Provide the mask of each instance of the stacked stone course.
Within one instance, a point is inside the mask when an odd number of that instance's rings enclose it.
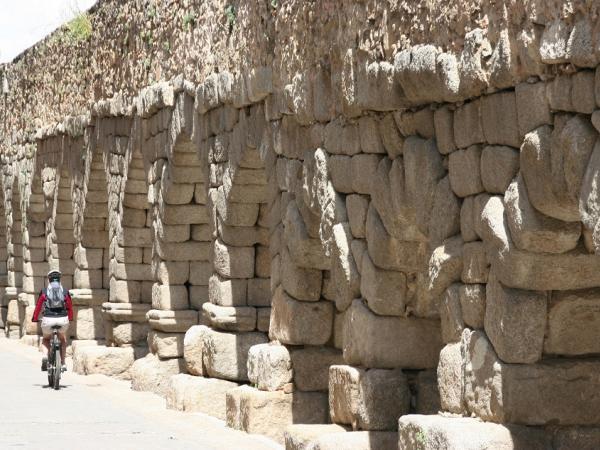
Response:
[[[445,51],[431,44],[409,45],[370,54],[339,37],[330,52],[293,69],[270,60],[211,71],[195,81],[182,75],[95,102],[87,113],[38,130],[36,135],[4,136],[1,179],[5,216],[6,262],[0,320],[7,336],[36,344],[39,330],[28,319],[48,267],[60,268],[76,305],[72,350],[77,373],[101,373],[131,379],[133,388],[163,395],[169,408],[213,415],[246,432],[265,434],[292,449],[593,448],[600,446],[599,348],[600,300],[600,212],[598,194],[600,80],[591,11],[564,20],[546,11],[524,21],[518,32],[507,25],[471,29]]]

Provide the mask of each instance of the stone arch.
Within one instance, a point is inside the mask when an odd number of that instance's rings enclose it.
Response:
[[[7,163],[4,170],[3,185],[5,195],[4,200],[6,216],[7,258],[7,270],[8,286],[5,290],[5,301],[8,307],[7,316],[7,326],[5,330],[6,336],[12,338],[21,338],[21,327],[24,317],[24,309],[17,299],[22,287],[23,274],[22,251],[22,238],[23,234],[21,208],[21,197],[19,181],[19,174],[21,166],[13,154],[12,158]]]
[[[8,270],[7,263],[8,259],[7,240],[7,229],[4,196],[4,191],[1,181],[0,184],[0,328],[7,330],[7,324],[8,302],[4,292],[8,286]],[[0,170],[0,179],[3,177],[2,173]]]
[[[25,224],[23,238],[23,282],[22,293],[18,295],[25,305],[24,331],[30,344],[36,345],[40,332],[39,325],[30,321],[39,292],[46,287],[46,276],[49,268],[48,260],[53,208],[55,199],[57,166],[62,156],[62,136],[48,136],[38,141],[35,158],[30,160],[25,172],[29,174],[23,186],[23,220]]]
[[[132,369],[133,389],[164,392],[166,377],[185,371],[183,360],[183,343],[184,333],[198,322],[202,304],[207,300],[208,276],[210,272],[209,256],[210,242],[212,233],[207,205],[207,180],[205,163],[201,161],[191,138],[193,97],[184,92],[178,92],[173,107],[166,105],[150,114],[142,117],[142,138],[145,160],[148,167],[151,192],[153,233],[152,264],[153,283],[152,294],[152,308],[147,315],[150,327],[148,342],[151,353],[144,359],[136,362]],[[149,373],[159,373],[158,377],[149,377]]]
[[[152,242],[150,205],[148,201],[148,188],[146,172],[139,143],[137,139],[138,127],[137,119],[125,116],[98,118],[97,125],[97,144],[103,151],[106,175],[108,179],[109,235],[109,301],[103,304],[105,323],[105,337],[107,345],[133,347],[140,349],[145,348],[148,328],[146,317],[146,313],[150,308],[152,280],[150,267]]]
[[[72,295],[75,320],[71,331],[74,339],[99,340],[104,339],[104,327],[101,304],[108,301],[108,242],[108,194],[104,156],[92,138],[95,129],[89,126],[84,128],[81,134],[72,140],[69,155],[69,169],[73,179],[72,191],[74,214],[73,218],[75,239],[73,256],[75,265]]]

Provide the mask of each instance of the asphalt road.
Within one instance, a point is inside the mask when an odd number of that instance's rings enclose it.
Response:
[[[14,341],[0,338],[0,449],[65,449],[102,450],[173,449],[181,450],[194,449],[211,450],[258,449],[281,449],[273,441],[226,428],[223,422],[205,415],[166,410],[164,399],[153,394],[131,391],[129,382],[112,379],[101,375],[81,376],[70,371],[64,374],[61,380],[63,387],[58,391],[48,388],[46,373],[40,371],[41,354],[35,349]]]

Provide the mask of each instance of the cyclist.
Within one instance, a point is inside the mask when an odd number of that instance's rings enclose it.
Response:
[[[40,313],[43,313],[41,326],[43,337],[43,345],[45,349],[45,355],[42,360],[42,371],[47,370],[48,354],[53,331],[52,327],[58,325],[62,327],[58,330],[58,334],[61,344],[61,360],[65,362],[66,346],[66,335],[70,322],[73,318],[72,300],[68,291],[63,288],[60,282],[61,272],[57,270],[52,270],[47,274],[48,280],[48,285],[46,289],[41,289],[32,318],[32,322],[38,322]]]

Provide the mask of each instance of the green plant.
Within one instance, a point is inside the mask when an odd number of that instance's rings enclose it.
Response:
[[[227,21],[229,32],[231,35],[236,18],[236,13],[235,6],[231,4],[230,4],[225,7],[225,14]]]
[[[426,444],[426,435],[424,431],[423,430],[419,430],[416,434],[416,439],[419,444],[424,445]]]
[[[157,16],[157,11],[156,6],[152,5],[147,10],[147,14],[148,18],[153,19]]]
[[[185,28],[189,30],[191,27],[195,26],[197,18],[197,14],[190,12],[189,12],[184,15],[183,20],[183,24]]]
[[[71,42],[78,42],[86,40],[91,36],[92,32],[92,25],[89,14],[85,13],[78,13],[66,26],[67,33],[68,37]]]
[[[271,0],[270,4],[273,9],[276,9],[278,6],[278,0]]]

